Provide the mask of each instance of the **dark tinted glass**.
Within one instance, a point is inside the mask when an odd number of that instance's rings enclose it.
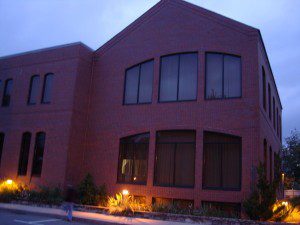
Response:
[[[151,103],[152,99],[152,90],[153,76],[153,72],[154,62],[153,60],[142,64],[141,65],[140,72],[140,76],[139,95],[139,103]]]
[[[262,79],[263,93],[263,106],[266,111],[266,77],[264,68],[262,66]]]
[[[31,104],[35,104],[37,101],[39,89],[39,79],[40,79],[38,75],[34,75],[36,76],[32,76],[31,78],[29,90],[28,103]]]
[[[268,104],[269,108],[268,106],[269,110],[269,118],[271,121],[271,116],[272,114],[271,109],[272,111],[271,100],[271,88],[269,83],[268,85]]]
[[[155,185],[163,186],[194,187],[194,182],[195,140],[195,131],[162,131],[157,133],[156,153],[155,172]]]
[[[36,134],[35,144],[34,155],[32,169],[32,176],[41,176],[43,161],[44,150],[46,134],[44,132],[40,132]]]
[[[210,99],[221,98],[222,98],[222,84],[223,64],[223,56],[220,54],[212,54],[210,53],[206,55],[206,98]]]
[[[1,165],[2,151],[3,153],[4,140],[5,134],[4,133],[0,133],[0,165]]]
[[[139,66],[136,66],[126,71],[126,78],[125,95],[125,104],[136,104],[137,102],[138,96],[138,92],[139,74]]]
[[[224,58],[224,98],[228,98],[241,97],[241,62],[239,57],[232,56],[228,55],[225,55]]]
[[[11,97],[13,85],[13,80],[11,79],[7,80],[6,79],[4,90],[2,102],[2,106],[9,106],[10,104]]]
[[[118,182],[130,183],[137,184],[146,184],[147,180],[147,164],[148,160],[149,138],[149,133],[141,134],[133,136],[122,138],[120,141],[120,147],[118,171]]]
[[[31,137],[31,133],[27,132],[23,134],[22,138],[20,154],[19,158],[18,171],[18,175],[26,175],[27,171],[28,160],[29,154],[30,145]]]
[[[52,95],[53,83],[54,75],[52,74],[49,74],[45,75],[44,81],[43,94],[42,99],[42,103],[50,103],[51,101]]]

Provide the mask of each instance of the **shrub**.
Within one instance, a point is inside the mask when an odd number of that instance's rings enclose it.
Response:
[[[10,202],[14,200],[17,200],[21,198],[21,195],[26,188],[26,186],[19,184],[14,183],[16,182],[10,181],[12,182],[4,181],[0,181],[0,202],[6,202],[6,203]]]
[[[204,207],[200,208],[202,209],[195,210],[193,211],[193,215],[200,216],[214,217],[229,218],[239,218],[240,216],[239,217],[238,213],[224,211],[219,209]]]
[[[59,205],[63,202],[63,198],[62,193],[60,189],[56,187],[57,188],[51,188],[42,186],[38,189],[40,190],[31,190],[26,193],[27,196],[25,198],[27,201],[39,204]]]
[[[104,185],[100,185],[102,186],[98,187],[94,184],[93,177],[89,174],[86,175],[86,176],[81,182],[78,187],[78,195],[80,204],[87,205],[104,205],[106,201],[106,186]]]

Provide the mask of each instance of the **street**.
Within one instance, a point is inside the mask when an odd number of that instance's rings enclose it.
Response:
[[[86,225],[89,223],[77,222],[73,222],[71,223],[62,219],[49,216],[39,215],[23,212],[12,211],[2,210],[0,208],[0,225],[20,225],[24,224],[43,225],[71,225],[69,224],[76,225]]]

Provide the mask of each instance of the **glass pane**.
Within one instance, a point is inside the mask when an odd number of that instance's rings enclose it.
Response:
[[[3,148],[4,144],[4,137],[5,137],[4,133],[0,133],[0,164],[1,166],[1,161]]]
[[[162,57],[161,60],[161,68],[160,89],[159,100],[162,101],[176,101],[177,99],[177,95],[178,75],[178,67],[179,55],[173,55],[171,56]]]
[[[53,74],[49,74],[45,76],[44,87],[44,91],[42,101],[44,103],[50,103],[51,101],[52,89],[54,76]]]
[[[194,172],[195,152],[195,144],[192,144],[178,143],[176,147],[175,162],[175,186],[189,187],[193,187],[194,185],[194,176],[195,176]]]
[[[224,58],[224,98],[241,97],[241,64],[240,57],[225,55]]]
[[[136,66],[126,71],[126,77],[125,96],[125,104],[135,104],[137,103],[138,91],[139,73],[139,66]]]
[[[133,166],[133,152],[134,144],[126,143],[125,144],[121,144],[121,159],[120,159],[121,161],[119,177],[119,181],[124,182],[131,182],[132,178],[133,170],[132,172]]]
[[[32,175],[39,176],[40,176],[42,171],[43,157],[44,152],[45,138],[45,133],[41,132],[39,133],[37,133],[35,143],[35,149],[33,162],[32,171]]]
[[[181,54],[180,57],[180,61],[179,82],[179,87],[178,100],[195,100],[197,95],[197,62],[198,58],[196,53],[192,53],[194,54]]]
[[[12,92],[13,80],[8,80],[6,84],[5,93],[5,95],[11,95]]]
[[[2,102],[2,106],[8,106],[10,105],[10,101],[12,92],[13,85],[13,81],[11,78],[10,80],[6,80],[5,84],[3,97]]]
[[[149,144],[145,144],[141,143],[142,144],[135,144],[134,155],[134,167],[133,182],[136,183],[146,183],[147,181],[147,164],[148,148]]]
[[[152,94],[153,76],[153,68],[154,64],[153,59],[152,61],[144,63],[141,66],[140,80],[139,95],[139,103],[151,103],[152,99]]]
[[[24,133],[22,137],[22,140],[20,154],[19,160],[18,175],[26,175],[27,171],[28,160],[29,154],[30,145],[31,135],[30,133]]]
[[[38,95],[39,91],[39,76],[34,76],[31,78],[29,98],[28,103],[33,104],[37,102]]]
[[[219,54],[214,54],[210,53],[206,55],[206,98],[209,99],[222,98],[222,87],[223,59],[223,55]]]

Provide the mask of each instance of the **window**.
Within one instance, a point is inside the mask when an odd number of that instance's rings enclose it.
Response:
[[[273,124],[275,131],[276,129],[276,125],[275,112],[276,114],[275,107],[275,99],[273,96]]]
[[[277,125],[277,135],[279,138],[279,112],[277,107],[276,110],[276,119],[277,123],[276,121]]]
[[[162,102],[181,101],[196,100],[197,96],[197,77],[198,53],[183,53],[185,54],[180,54],[165,56],[161,58],[160,78],[159,101]]]
[[[194,183],[195,145],[195,139],[196,131],[187,131],[183,130],[181,131],[163,131],[157,132],[156,143],[155,173],[154,184],[158,186],[190,187],[194,187]]]
[[[5,134],[4,133],[0,133],[0,165],[1,165],[2,151],[3,153],[4,140]]]
[[[272,182],[273,174],[273,159],[272,155],[273,157],[272,148],[271,146],[269,149],[269,161],[270,159],[269,164],[269,168],[270,166],[269,171],[269,181]]]
[[[226,213],[227,215],[237,217],[239,218],[240,216],[241,208],[241,204],[239,203],[220,202],[214,202],[206,201],[202,201],[202,207],[205,209],[210,210],[208,209],[213,210],[222,211]]]
[[[9,106],[10,104],[11,97],[13,85],[13,80],[11,79],[7,79],[9,80],[6,80],[5,84],[3,97],[2,102],[2,106]]]
[[[154,62],[152,59],[151,61],[145,62],[137,65],[131,68],[126,71],[125,84],[124,104],[134,104],[151,103],[152,101],[152,96],[153,76],[153,72]]]
[[[280,141],[282,141],[282,122],[280,114],[279,116],[279,133]]]
[[[204,132],[204,153],[203,176],[203,188],[206,189],[238,190],[240,190],[241,186],[241,151],[242,141],[240,137],[217,133],[209,132]]]
[[[42,99],[42,103],[47,104],[45,103],[49,103],[51,102],[53,85],[54,74],[50,73],[51,74],[46,74],[44,80],[43,90]]]
[[[236,98],[241,97],[242,93],[241,66],[241,58],[237,56],[228,55],[219,53],[206,53],[206,80],[205,93],[206,99],[213,99],[232,98]]]
[[[152,200],[152,204],[155,205],[159,206],[172,207],[176,207],[174,208],[179,209],[186,210],[193,209],[194,203],[194,201],[193,200],[183,199],[176,199],[166,198],[154,197]]]
[[[265,175],[267,172],[267,142],[265,138],[264,141],[264,147],[263,145],[264,149],[264,165]]]
[[[271,121],[271,116],[272,114],[271,109],[272,109],[271,106],[272,108],[271,103],[271,88],[269,83],[268,85],[268,99],[269,113],[269,118]]]
[[[263,107],[266,111],[266,77],[264,67],[262,67],[262,77],[263,91]]]
[[[35,145],[33,161],[32,170],[32,176],[41,176],[43,160],[44,151],[46,134],[44,132],[40,132],[36,134]]]
[[[148,160],[149,138],[149,133],[145,133],[123,138],[120,141],[119,163],[118,166],[118,182],[125,183],[142,184],[146,184],[147,180],[147,164]]]
[[[25,132],[22,137],[21,147],[19,159],[18,170],[18,175],[26,175],[27,173],[27,169],[28,161],[30,146],[31,137],[31,133],[27,132]]]
[[[38,95],[39,81],[39,76],[37,75],[35,75],[31,77],[29,91],[28,100],[28,104],[36,104]]]

